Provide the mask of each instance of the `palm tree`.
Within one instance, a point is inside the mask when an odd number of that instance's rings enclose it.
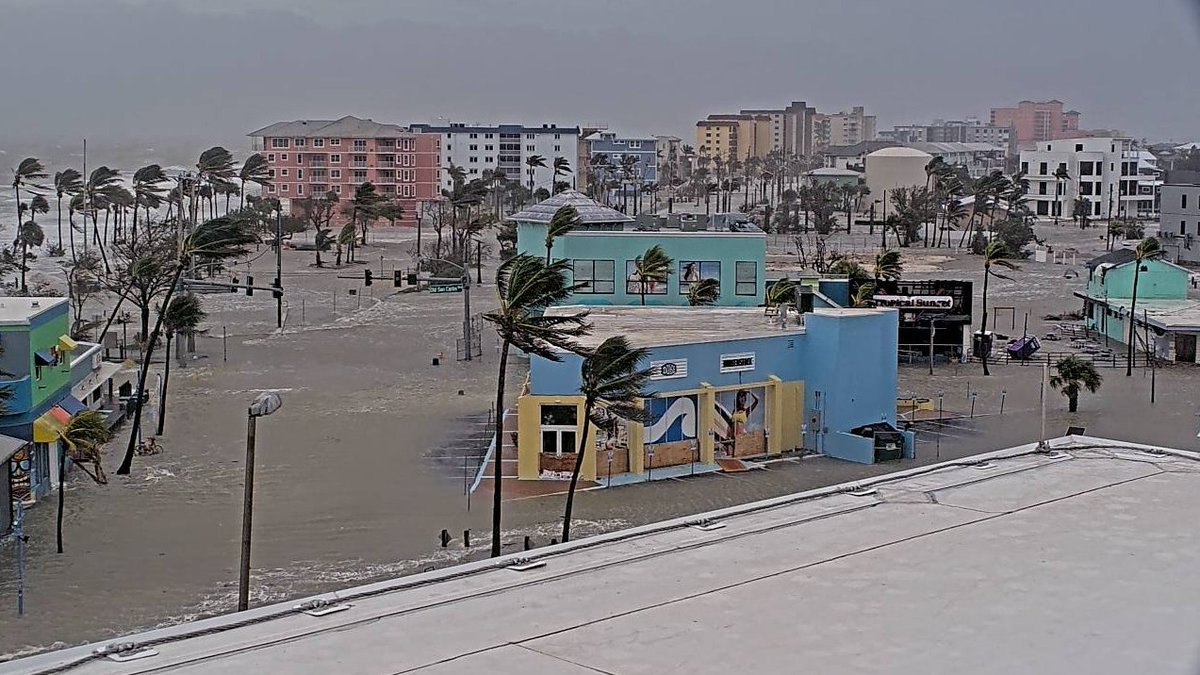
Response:
[[[103,415],[99,411],[87,410],[74,416],[59,436],[73,456],[75,463],[97,483],[104,484],[108,482],[100,463],[101,453],[101,446],[111,440],[112,434],[105,423]],[[59,451],[59,477],[60,482],[58,498],[56,543],[58,553],[63,553],[63,522],[65,491],[65,460],[67,452]],[[93,462],[96,471],[94,474],[83,467],[85,459]]]
[[[132,185],[135,198],[134,211],[130,234],[130,238],[137,238],[138,207],[145,207],[149,219],[149,211],[160,206],[167,192],[166,183],[170,180],[159,164],[150,164],[135,171],[132,178]]]
[[[586,312],[564,315],[546,315],[544,309],[565,301],[580,287],[567,283],[568,261],[560,260],[547,265],[539,258],[522,253],[502,264],[497,273],[496,282],[499,304],[497,309],[484,315],[485,320],[493,324],[501,341],[496,393],[494,446],[492,556],[501,554],[502,468],[502,437],[507,359],[511,349],[515,348],[527,354],[556,362],[561,360],[560,351],[579,351],[575,338],[588,334],[591,325],[586,322]]]
[[[237,174],[241,184],[239,208],[244,208],[246,183],[252,183],[257,185],[261,188],[270,183],[269,166],[267,161],[262,153],[253,153],[243,162]]]
[[[336,240],[337,248],[335,265],[340,266],[342,262],[342,252],[344,246],[346,251],[346,262],[353,262],[353,252],[357,234],[354,223],[350,222],[344,225],[340,231]]]
[[[569,161],[564,157],[559,156],[554,158],[552,164],[553,172],[553,176],[551,194],[557,193],[558,177],[561,175],[569,175],[571,172],[571,167]]]
[[[1082,387],[1094,394],[1102,384],[1102,378],[1091,361],[1087,361],[1075,356],[1069,356],[1058,361],[1055,366],[1056,374],[1050,377],[1049,385],[1060,390],[1062,394],[1068,398],[1069,406],[1069,412],[1073,413],[1077,412],[1079,394]]]
[[[367,242],[368,223],[377,216],[376,210],[383,200],[383,196],[379,195],[373,183],[365,182],[356,187],[354,196],[350,202],[351,216],[351,223],[361,226],[361,243],[365,246]]]
[[[690,306],[710,306],[715,304],[718,300],[720,295],[719,286],[719,280],[714,278],[704,278],[690,284],[687,295],[688,302]]]
[[[876,289],[876,283],[866,282],[859,285],[852,296],[851,301],[852,307],[857,308],[869,307]]]
[[[532,198],[535,188],[534,179],[536,168],[546,168],[546,160],[543,156],[534,154],[526,158],[525,162],[529,179],[529,190]]]
[[[27,293],[26,275],[28,268],[27,262],[29,257],[29,247],[40,247],[44,242],[44,233],[41,227],[34,220],[29,220],[20,226],[16,243],[21,248],[20,289],[22,293]]]
[[[1054,205],[1055,212],[1054,215],[1054,221],[1057,226],[1059,217],[1062,215],[1062,205],[1061,198],[1064,193],[1064,183],[1070,182],[1070,175],[1065,165],[1061,165],[1054,171],[1054,176],[1056,180],[1056,191]]]
[[[1145,261],[1152,260],[1159,258],[1164,254],[1157,239],[1153,237],[1148,237],[1141,240],[1134,249],[1135,259],[1131,304],[1129,318],[1127,365],[1126,376],[1131,376],[1133,368],[1136,319],[1136,307],[1139,277]]]
[[[903,266],[901,253],[897,250],[884,248],[875,257],[874,276],[876,286],[882,281],[896,281],[901,278],[903,270]]]
[[[192,222],[196,222],[198,218],[196,207],[196,197],[209,198],[210,207],[209,216],[215,218],[214,200],[221,186],[232,185],[233,180],[237,177],[237,172],[232,154],[226,149],[220,146],[214,146],[203,152],[200,156],[196,166],[198,189],[194,189],[192,195]]]
[[[74,169],[68,168],[54,174],[54,189],[57,199],[57,214],[58,248],[63,249],[63,233],[61,225],[61,203],[64,196],[72,197],[82,191],[83,187],[82,175]]]
[[[632,348],[625,336],[614,336],[606,339],[593,351],[586,355],[582,364],[579,391],[584,397],[583,424],[565,504],[562,537],[563,542],[569,541],[573,501],[585,453],[588,449],[589,426],[595,424],[598,429],[615,427],[622,420],[641,422],[646,419],[646,411],[641,405],[642,399],[652,395],[643,390],[653,372],[648,368],[640,368],[639,364],[649,356],[648,349]]]
[[[164,432],[165,425],[167,392],[169,381],[172,339],[177,335],[182,336],[193,334],[207,315],[202,308],[200,298],[195,294],[190,292],[175,297],[165,311],[163,326],[165,331],[164,370],[160,395],[158,424],[156,434],[161,436]]]
[[[24,223],[23,208],[20,197],[20,191],[22,187],[33,190],[40,189],[44,187],[35,182],[48,177],[44,166],[37,158],[27,157],[21,161],[17,167],[12,170],[13,178],[11,184],[14,192],[18,214],[18,224]]]
[[[200,258],[215,261],[231,259],[245,254],[249,245],[258,241],[258,236],[254,233],[257,223],[253,218],[237,216],[222,216],[199,224],[179,242],[175,260],[157,261],[158,264],[173,265],[175,270],[161,307],[170,307],[172,299],[180,284],[180,279],[192,260]],[[139,394],[145,390],[147,376],[155,348],[160,337],[166,312],[160,311],[153,329],[148,339],[135,391]],[[137,396],[132,427],[124,458],[117,472],[120,476],[129,473],[136,443],[140,433],[144,396]]]
[[[988,312],[987,298],[989,278],[993,276],[1004,279],[1010,278],[994,270],[993,267],[1000,267],[1010,270],[1019,270],[1019,266],[1007,259],[1009,255],[1007,248],[1003,242],[995,240],[989,241],[983,252],[984,266],[984,275],[982,293],[982,315],[980,333],[981,337],[986,335]],[[981,352],[981,358],[983,365],[983,372],[985,376],[990,375],[986,350]]]
[[[780,307],[795,302],[796,284],[789,279],[785,277],[767,286],[764,297],[765,301],[765,306],[768,310],[773,307]]]
[[[329,251],[332,247],[334,239],[331,235],[332,230],[328,228],[317,229],[314,239],[314,248],[316,256],[315,267],[322,267],[323,263],[321,257],[321,253]]]
[[[551,264],[551,251],[555,240],[577,228],[581,222],[577,209],[568,203],[556,210],[549,223],[545,239],[546,255],[546,265]]]
[[[666,283],[672,271],[674,260],[667,255],[660,245],[655,244],[634,261],[636,274],[639,286],[641,305],[646,305],[645,297],[647,292],[648,283]]]

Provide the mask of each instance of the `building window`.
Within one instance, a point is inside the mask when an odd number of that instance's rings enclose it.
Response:
[[[468,138],[475,139],[479,136],[478,135],[477,133],[470,133]]]
[[[1186,221],[1181,219],[1179,229],[1179,234],[1182,236],[1186,234]]]
[[[470,156],[468,161],[470,162],[468,163],[478,163],[478,157],[474,156]]]
[[[333,188],[334,193],[339,194],[342,192],[342,187],[340,184],[336,184],[332,186]]]
[[[535,138],[535,134],[531,133],[527,133],[525,138],[531,140]]]
[[[533,152],[536,150],[535,145],[526,145],[526,151],[529,152]]]
[[[313,139],[313,144],[311,145],[315,148],[320,147],[324,147],[325,143],[325,140],[321,138]]]
[[[281,185],[280,186],[280,191],[283,192],[288,192],[289,188],[289,184],[283,184]]]
[[[644,289],[636,268],[636,260],[627,260],[626,271],[626,293],[630,295],[665,295],[667,292],[667,285],[666,281],[648,280],[644,283]]]
[[[280,156],[280,161],[285,162],[287,162],[290,156],[286,153],[282,153]]]
[[[282,169],[281,170],[281,176],[286,177],[289,175],[289,169],[285,168],[284,168]]]
[[[336,164],[341,162],[341,154],[330,154],[330,163]]]
[[[542,405],[540,410],[541,416],[541,452],[560,456],[565,453],[574,453],[577,449],[576,438],[577,430],[578,410],[576,406],[570,405]]]
[[[357,139],[353,141],[353,150],[361,152],[366,151],[367,147],[367,141],[364,139]]]
[[[352,172],[352,180],[357,183],[362,183],[367,181],[367,174],[366,170],[358,171],[357,170]]]
[[[582,288],[577,290],[576,293],[585,294],[613,294],[615,290],[615,260],[573,260],[573,278],[575,284],[587,284]]]
[[[275,154],[270,152],[267,156],[268,163],[269,162],[274,162],[276,158]]]
[[[561,145],[555,145],[554,147],[554,151],[556,152],[560,152],[561,150]]]
[[[281,148],[288,148],[289,146],[288,139],[284,138],[271,138],[271,147],[276,149]]]
[[[276,190],[276,186],[273,184],[269,184],[267,185],[268,193],[274,193]]]
[[[693,284],[704,279],[713,279],[717,281],[719,286],[721,265],[719,261],[679,261],[680,295],[687,295]]]
[[[340,179],[341,175],[340,169],[330,169],[330,177],[334,179]]]
[[[299,180],[303,178],[303,169],[297,169],[296,176]]]
[[[1039,195],[1048,195],[1048,183],[1044,181],[1039,181]]]
[[[1039,175],[1048,175],[1048,162],[1040,162],[1040,168]]]
[[[332,146],[340,146],[341,144],[341,139],[339,138],[333,138],[329,139],[329,145]]]
[[[469,145],[469,151],[478,151],[478,145],[476,144],[473,144]]]
[[[485,151],[493,151],[493,145],[485,145]]]
[[[275,177],[275,169],[269,169],[268,172],[268,177],[272,179]]]
[[[1181,209],[1188,209],[1187,197],[1188,195],[1184,192],[1181,196]]]
[[[1028,173],[1028,162],[1021,162],[1021,171],[1024,175]]]
[[[1086,175],[1093,175],[1093,163],[1089,161],[1083,161],[1079,163],[1079,173],[1081,176]]]
[[[305,146],[305,138],[295,138],[293,143],[295,147],[299,148]]]
[[[297,194],[303,194],[304,190],[304,185],[302,184],[298,184],[296,190]]]
[[[631,149],[641,149],[641,140],[630,140],[627,146]]]
[[[756,262],[752,261],[737,261],[735,265],[735,294],[741,296],[752,296],[757,295],[758,288],[757,279],[758,266]]]

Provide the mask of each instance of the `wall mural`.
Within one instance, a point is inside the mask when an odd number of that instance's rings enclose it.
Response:
[[[697,399],[694,395],[681,397],[651,398],[646,401],[649,418],[645,427],[645,444],[655,444],[692,440],[696,438],[698,416],[697,411]]]
[[[765,390],[761,386],[716,392],[712,426],[716,455],[729,457],[761,455],[766,453],[765,432]]]

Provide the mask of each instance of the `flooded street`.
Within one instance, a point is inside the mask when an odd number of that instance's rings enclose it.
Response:
[[[464,489],[483,449],[496,372],[494,331],[484,328],[481,360],[456,362],[454,341],[461,335],[462,297],[458,294],[396,294],[390,272],[409,263],[413,234],[393,232],[361,252],[377,276],[371,289],[362,288],[362,264],[324,271],[311,267],[312,253],[285,251],[286,330],[274,333],[275,305],[269,293],[204,295],[207,333],[197,339],[198,357],[181,370],[173,366],[163,455],[135,458],[133,472],[99,487],[75,471],[66,494],[65,554],[54,554],[54,499],[29,510],[25,617],[16,617],[15,548],[0,548],[0,654],[103,639],[139,629],[232,610],[235,605],[247,405],[260,390],[280,391],[284,407],[258,422],[252,604],[328,590],[486,555],[491,495],[475,494],[469,511]],[[930,398],[943,391],[945,408],[967,418],[921,432],[917,459],[867,467],[822,458],[787,460],[742,475],[719,474],[583,493],[577,502],[581,536],[1033,441],[1040,434],[1039,368],[999,365],[984,379],[977,365],[940,366],[931,378],[924,366],[902,366],[899,388]],[[1149,374],[1104,369],[1101,393],[1082,397],[1078,415],[1065,413],[1065,399],[1052,392],[1046,428],[1057,436],[1069,425],[1085,426],[1088,433],[1194,449],[1200,388],[1193,369],[1170,367],[1157,373],[1157,404],[1149,406]],[[992,284],[991,303],[1030,312],[1030,332],[1045,333],[1042,314],[1079,308],[1071,293],[1083,281],[1063,279],[1066,266],[1026,261],[1017,281]],[[505,541],[515,551],[527,535],[539,546],[556,537],[562,496],[511,501],[506,508]],[[977,257],[906,250],[916,277],[980,278]],[[1094,234],[1063,227],[1057,237],[1081,250],[1075,270],[1092,254]],[[274,276],[274,257],[266,253],[251,266],[259,286]],[[472,292],[472,313],[490,310],[495,289],[489,284]],[[127,428],[105,456],[110,469],[119,462]],[[508,378],[515,392],[525,373],[519,360]],[[456,538],[445,550],[437,542],[443,527]],[[476,546],[465,550],[458,539],[469,527]],[[968,413],[974,391],[975,419]]]

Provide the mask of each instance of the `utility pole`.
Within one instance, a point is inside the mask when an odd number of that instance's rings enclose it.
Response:
[[[277,290],[274,294],[277,306],[277,328],[282,329],[283,325],[282,296],[282,284],[281,261],[282,239],[281,240],[282,229],[281,222],[282,216],[281,209],[276,211],[276,234],[275,238],[276,268],[276,276],[274,281],[274,285]]]
[[[471,281],[469,271],[469,263],[466,260],[462,266],[463,294],[464,301],[463,308],[464,315],[463,320],[464,360],[471,361],[473,357],[471,343],[472,329],[470,311],[470,293]]]

